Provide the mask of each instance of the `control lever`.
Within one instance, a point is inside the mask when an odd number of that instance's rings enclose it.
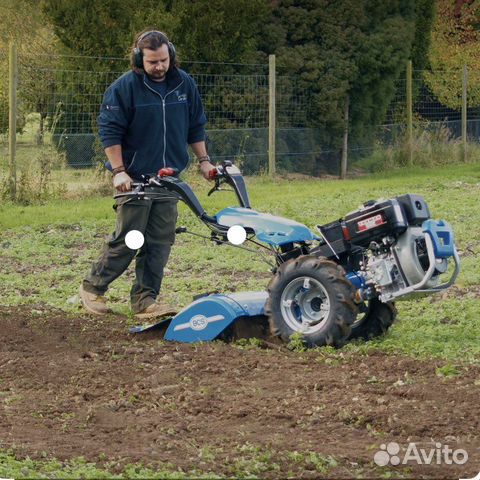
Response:
[[[132,194],[137,194],[142,190],[143,186],[143,184],[138,184],[134,190],[133,189]]]
[[[214,168],[208,172],[208,176],[210,180],[215,180],[215,185],[211,188],[207,194],[207,196],[209,196],[217,190],[219,189],[220,185],[220,181],[219,172],[218,168]]]
[[[218,178],[215,178],[215,183],[214,187],[211,188],[207,194],[208,197],[216,191],[220,189],[220,182]]]

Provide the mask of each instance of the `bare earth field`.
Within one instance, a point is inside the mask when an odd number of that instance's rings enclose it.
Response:
[[[470,478],[480,472],[480,449],[478,404],[480,391],[480,366],[461,365],[457,376],[439,376],[437,368],[443,364],[437,360],[424,361],[377,351],[364,354],[319,349],[305,352],[292,351],[265,338],[256,347],[249,343],[176,344],[163,342],[160,331],[129,335],[126,316],[110,316],[103,319],[69,314],[41,305],[35,308],[24,306],[0,307],[0,326],[2,334],[0,346],[0,449],[11,449],[21,458],[41,459],[48,455],[64,461],[80,456],[100,466],[108,458],[110,472],[120,471],[126,463],[142,462],[156,469],[169,464],[183,472],[212,473],[224,476],[255,475],[265,478],[301,477],[310,478]],[[378,467],[372,459],[382,446],[394,440],[404,452],[410,441],[429,451],[437,443],[468,451],[469,459],[465,465],[419,465],[411,460],[405,465]]]

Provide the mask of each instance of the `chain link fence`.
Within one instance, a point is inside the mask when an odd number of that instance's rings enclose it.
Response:
[[[394,97],[390,104],[383,124],[376,127],[376,142],[374,146],[362,152],[360,156],[365,159],[359,163],[365,168],[370,163],[375,166],[381,165],[386,168],[409,164],[409,151],[410,147],[414,165],[427,166],[431,165],[453,163],[466,160],[472,162],[480,160],[480,72],[469,71],[465,82],[462,69],[446,71],[434,71],[420,70],[412,72],[412,140],[409,146],[407,129],[408,119],[407,77],[406,72],[396,81]],[[354,145],[349,145],[349,165],[355,165],[358,152]],[[466,89],[466,119],[462,120],[463,93],[464,81]],[[463,139],[463,126],[466,134]]]
[[[268,146],[268,121],[269,89],[268,66],[262,65],[245,65],[215,64],[213,70],[220,73],[207,74],[201,73],[202,69],[211,69],[213,65],[194,62],[183,62],[182,67],[192,75],[198,86],[208,119],[207,130],[209,155],[217,161],[234,160],[242,168],[245,173],[253,173],[265,168],[268,162],[267,156]],[[221,73],[223,70],[236,70],[237,73]]]
[[[119,58],[55,57],[40,57],[34,61],[20,56],[18,62],[17,163],[20,168],[44,149],[48,149],[53,165],[77,169],[91,168],[106,160],[96,134],[96,119],[104,91],[116,78],[129,69],[128,60]],[[248,174],[266,171],[268,166],[269,98],[269,84],[268,65],[254,65],[210,64],[198,62],[183,62],[182,67],[192,74],[200,90],[209,122],[207,131],[210,155],[217,161],[234,160]],[[323,174],[338,175],[342,148],[326,147],[322,130],[308,125],[312,112],[311,92],[299,87],[294,76],[276,75],[276,170],[318,175]],[[451,71],[436,75],[423,71],[414,71],[412,84],[414,158],[420,164],[433,156],[453,157],[461,154],[462,120],[462,71]],[[349,167],[354,171],[355,167],[369,168],[369,162],[386,165],[406,163],[405,142],[407,114],[407,80],[404,74],[395,84],[395,93],[383,124],[374,126],[376,142],[368,148],[350,142],[348,146]],[[480,72],[469,72],[467,126],[470,160],[478,159],[480,132]],[[8,168],[7,132],[8,128],[8,52],[0,52],[0,166]]]

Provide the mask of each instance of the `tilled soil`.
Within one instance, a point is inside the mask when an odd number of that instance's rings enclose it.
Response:
[[[88,316],[73,317],[41,306],[33,307],[0,307],[0,442],[3,449],[14,447],[17,455],[39,458],[47,454],[63,461],[80,456],[101,466],[104,459],[117,462],[112,468],[120,468],[127,463],[140,462],[159,468],[166,463],[184,471],[211,472],[222,475],[238,475],[240,467],[263,458],[277,467],[260,472],[262,478],[304,477],[349,478],[377,478],[389,471],[392,477],[429,478],[470,478],[480,471],[479,407],[480,367],[460,366],[458,376],[442,377],[435,370],[445,362],[419,360],[377,352],[366,355],[348,353],[296,352],[267,341],[254,349],[221,342],[191,345],[164,342],[159,332],[130,335],[127,318],[110,316],[101,319]],[[410,461],[405,465],[377,467],[373,455],[390,442],[399,443],[400,459],[411,441],[424,450],[437,449],[430,466]],[[440,445],[468,451],[469,461],[463,465],[436,464]],[[336,460],[323,471],[313,459],[331,457]]]

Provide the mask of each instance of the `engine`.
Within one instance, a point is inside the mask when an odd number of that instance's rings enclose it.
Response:
[[[408,298],[409,294],[430,292],[446,288],[452,284],[459,272],[459,260],[455,249],[451,227],[445,222],[432,220],[425,200],[419,195],[406,194],[387,200],[369,201],[357,210],[348,214],[341,220],[322,226],[317,226],[324,240],[318,249],[320,254],[336,259],[350,273],[346,276],[357,286],[360,297],[365,300],[376,297],[385,302],[401,298]],[[449,257],[455,258],[455,270],[448,284],[441,284],[440,274],[447,272]]]

